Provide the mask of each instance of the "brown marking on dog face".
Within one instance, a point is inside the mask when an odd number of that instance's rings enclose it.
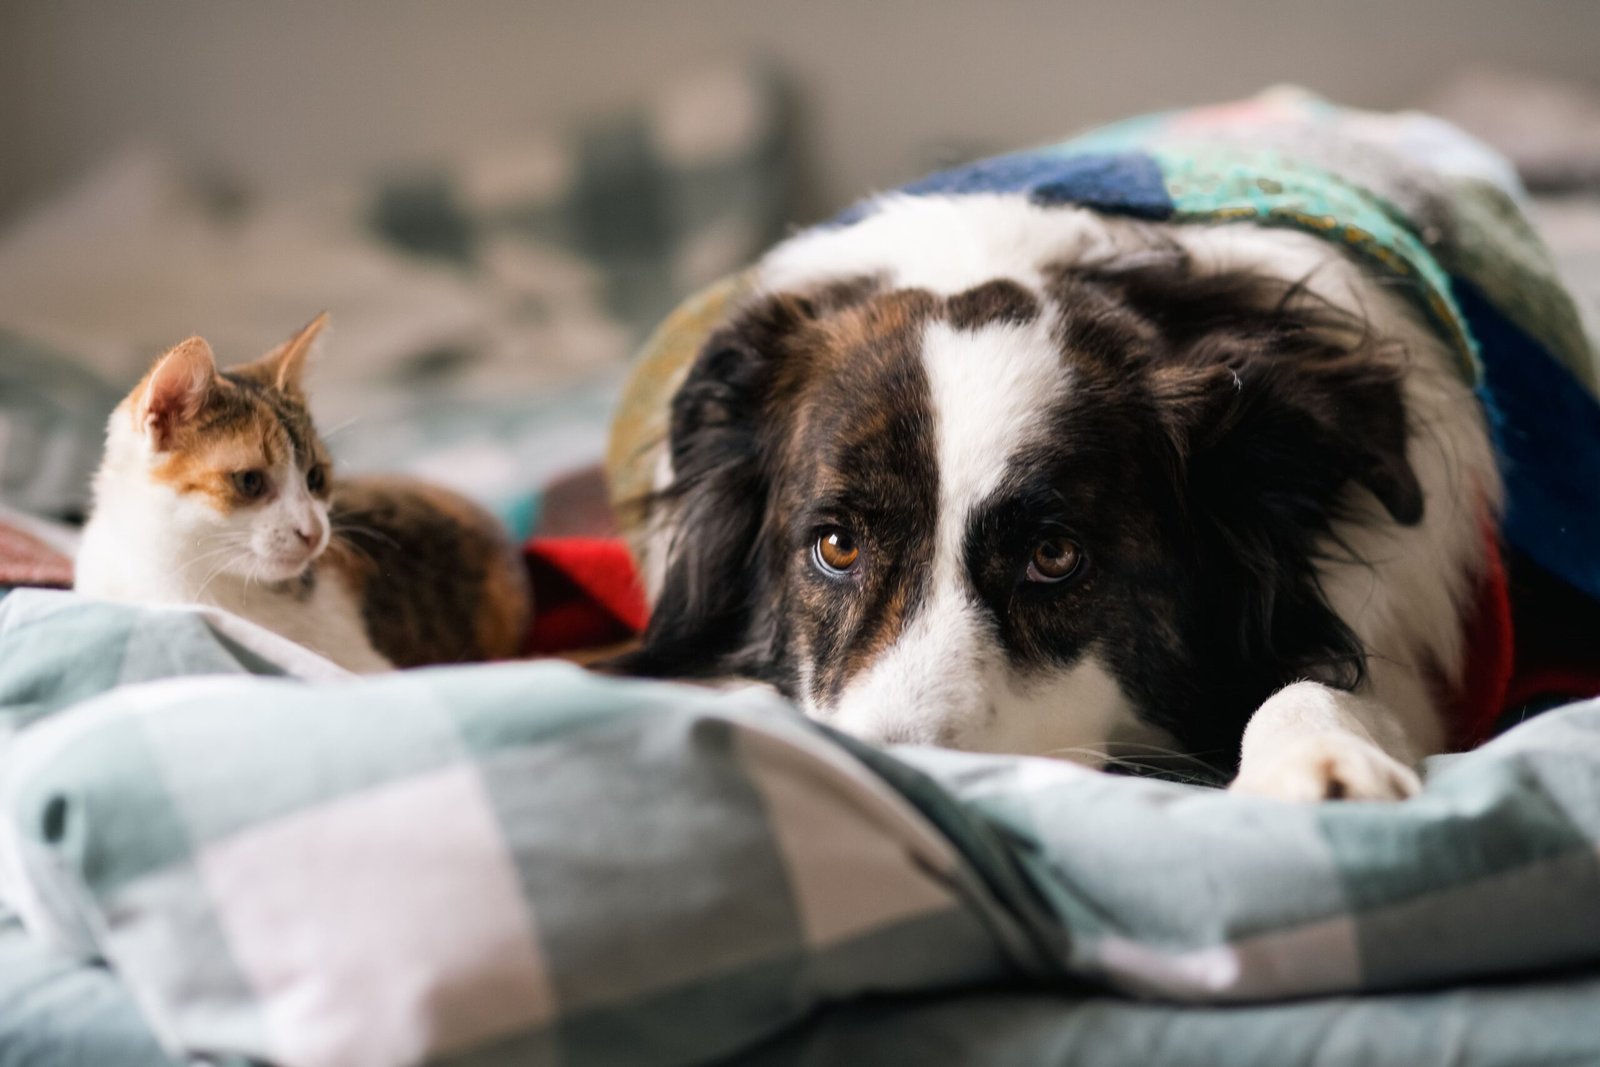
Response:
[[[948,298],[946,302],[946,315],[952,325],[961,330],[976,330],[990,325],[1005,324],[1023,325],[1035,320],[1041,311],[1038,299],[1022,285],[1011,279],[995,279]]]
[[[932,522],[936,485],[927,382],[921,359],[921,340],[928,322],[945,317],[946,302],[924,290],[896,290],[873,294],[796,332],[787,393],[773,409],[789,413],[777,452],[779,471],[771,516],[797,643],[808,650],[814,693],[831,696],[896,638],[923,594],[932,559]],[[834,526],[849,531],[862,547],[855,574],[838,578],[819,571],[811,555],[816,541]]]
[[[1102,368],[1113,375],[1121,373],[1130,360],[1136,360],[1159,347],[1160,334],[1150,319],[1133,311],[1115,288],[1063,266],[1046,271],[1050,295],[1061,309],[1055,336],[1065,359]]]

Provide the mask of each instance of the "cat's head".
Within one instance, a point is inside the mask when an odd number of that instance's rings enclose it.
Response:
[[[331,481],[329,457],[308,413],[301,378],[311,346],[327,320],[321,314],[286,342],[254,362],[219,371],[209,344],[195,336],[164,353],[119,407],[110,421],[106,462],[97,485],[98,507],[109,493],[140,502],[143,522],[156,523],[186,564],[192,562],[197,573],[231,573],[244,578],[276,583],[298,577],[329,543],[328,499]]]

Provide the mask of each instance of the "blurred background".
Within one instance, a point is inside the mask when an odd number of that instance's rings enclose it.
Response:
[[[741,265],[787,231],[940,165],[1045,140],[1140,111],[1242,97],[1277,82],[1296,82],[1349,105],[1436,110],[1509,153],[1538,197],[1536,209],[1579,287],[1600,296],[1600,4],[1590,0],[1351,0],[1313,2],[1003,2],[640,0],[251,2],[0,0],[0,501],[41,515],[81,515],[106,413],[159,352],[192,332],[207,335],[226,361],[252,358],[325,307],[336,325],[313,380],[317,417],[345,468],[405,468],[453,483],[495,506],[521,532],[597,522],[593,466],[618,378],[642,336],[687,292]]]

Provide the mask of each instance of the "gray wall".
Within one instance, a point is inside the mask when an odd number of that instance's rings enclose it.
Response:
[[[908,0],[748,2],[729,0],[453,0],[331,0],[325,3],[253,0],[0,0],[0,221],[123,142],[153,138],[200,165],[243,172],[269,189],[284,190],[394,160],[470,146],[530,123],[620,101],[673,70],[709,57],[752,54],[772,57],[794,76],[799,92],[806,215],[908,176],[943,145],[1019,144],[1140,109],[1244,94],[1273,81],[1294,80],[1354,103],[1380,106],[1407,102],[1463,63],[1493,63],[1575,79],[1600,80],[1600,0],[1219,0],[1212,2],[1029,0],[959,3]]]

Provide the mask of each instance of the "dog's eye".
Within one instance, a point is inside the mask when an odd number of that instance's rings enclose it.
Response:
[[[1064,537],[1051,537],[1041,542],[1034,550],[1027,569],[1028,581],[1044,583],[1057,583],[1072,577],[1081,571],[1083,563],[1083,554],[1079,545]]]
[[[232,473],[231,479],[236,492],[243,498],[249,500],[257,499],[265,493],[268,487],[268,482],[265,473],[259,470],[252,469]]]
[[[831,528],[823,533],[813,545],[813,559],[818,568],[829,574],[840,575],[848,572],[855,566],[860,556],[860,548],[854,536],[848,531],[841,528]]]

